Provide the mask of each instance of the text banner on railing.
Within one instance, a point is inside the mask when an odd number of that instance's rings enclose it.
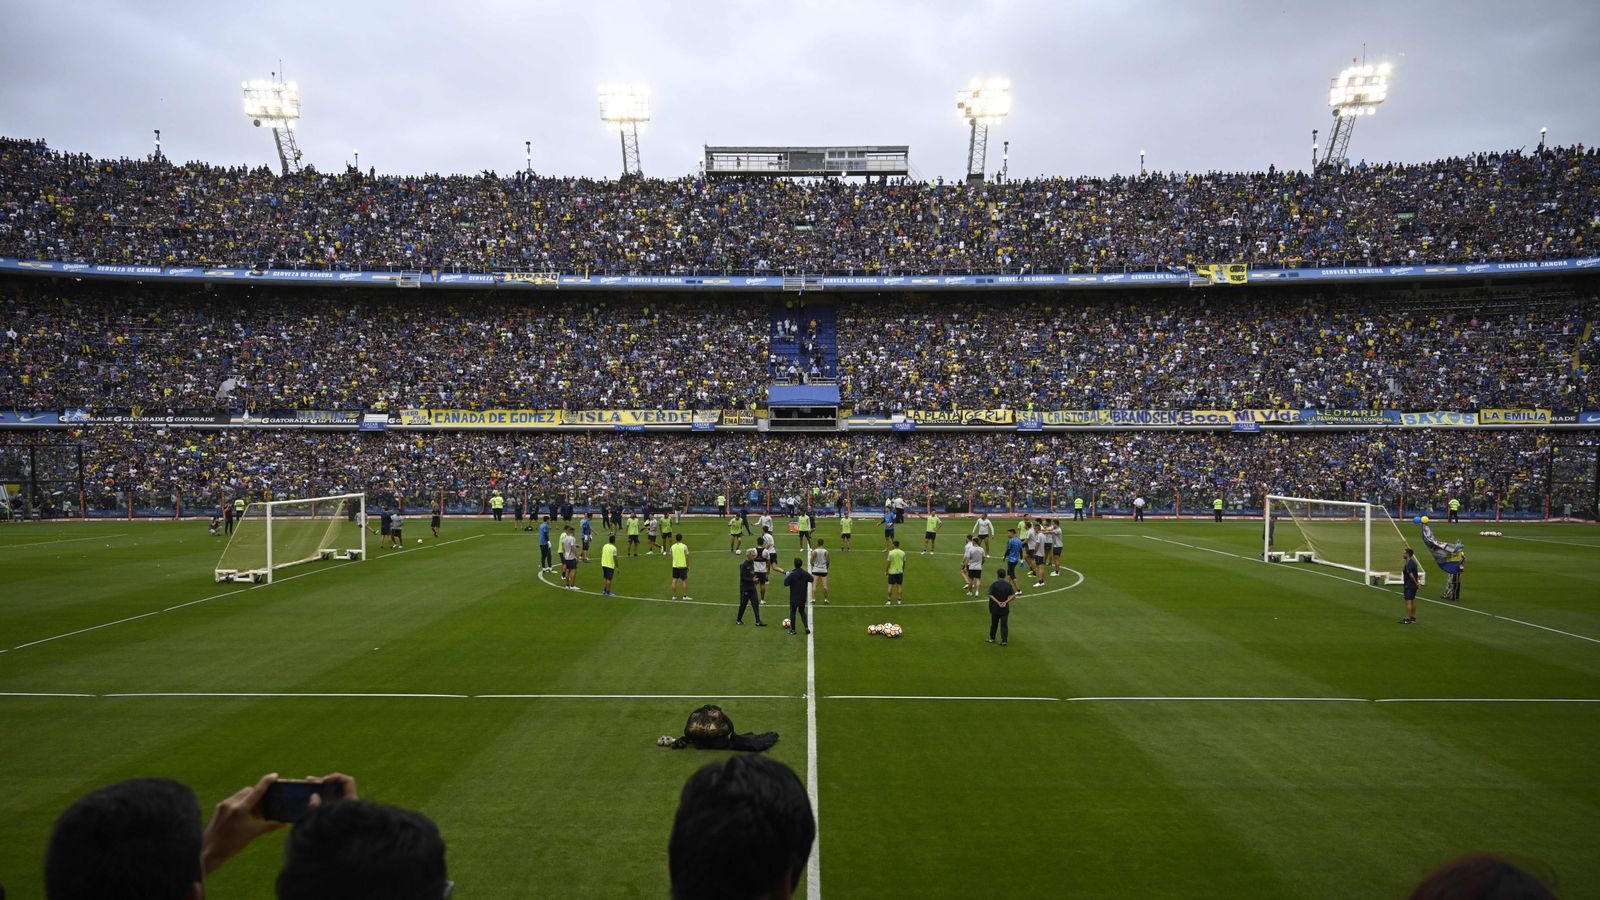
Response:
[[[132,265],[30,260],[0,257],[0,272],[153,280],[269,283],[320,283],[334,286],[394,285],[407,277],[397,272],[341,271],[235,267]],[[1188,287],[1192,278],[1187,271],[991,275],[969,274],[887,275],[814,275],[817,288],[837,290],[907,291],[1035,288]],[[506,273],[427,272],[411,274],[424,287],[461,287],[518,290],[587,289],[614,290],[663,289],[777,291],[783,288],[785,276],[618,275],[540,274],[536,277],[507,278]],[[1400,266],[1337,266],[1282,269],[1248,269],[1249,284],[1384,280],[1397,281],[1567,273],[1600,269],[1600,256],[1566,259]]]

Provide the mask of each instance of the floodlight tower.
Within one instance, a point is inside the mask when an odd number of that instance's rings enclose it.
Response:
[[[272,129],[283,176],[300,170],[302,155],[295,140],[294,125],[300,117],[300,92],[296,83],[285,81],[275,72],[272,78],[251,80],[242,83],[244,95],[244,111],[257,128],[267,123]]]
[[[968,182],[981,182],[984,177],[988,132],[990,127],[997,124],[1009,114],[1011,107],[1010,81],[1004,78],[979,79],[974,77],[968,87],[957,92],[957,106],[970,128],[967,174]]]
[[[601,117],[608,127],[619,131],[623,162],[623,176],[642,176],[640,157],[638,131],[639,124],[650,120],[650,104],[648,87],[636,84],[606,84],[599,88]]]
[[[1346,152],[1357,118],[1374,114],[1377,107],[1386,100],[1389,92],[1391,67],[1387,62],[1377,65],[1353,65],[1344,69],[1332,82],[1328,101],[1335,123],[1321,165],[1343,166],[1347,161]]]

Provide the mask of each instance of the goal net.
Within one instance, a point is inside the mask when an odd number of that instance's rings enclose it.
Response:
[[[321,559],[360,560],[366,557],[365,503],[363,494],[345,494],[333,496],[251,503],[235,523],[234,530],[215,568],[216,581],[272,581],[275,570]]]
[[[1272,562],[1311,562],[1360,573],[1368,584],[1402,584],[1403,550],[1409,546],[1398,526],[1382,505],[1376,504],[1269,495],[1266,499],[1263,559]]]

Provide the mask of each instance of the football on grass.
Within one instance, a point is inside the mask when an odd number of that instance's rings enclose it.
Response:
[[[791,619],[785,618],[782,622],[782,627],[786,629],[793,628]]]

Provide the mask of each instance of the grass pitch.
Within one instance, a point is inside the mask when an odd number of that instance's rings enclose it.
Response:
[[[364,797],[424,810],[440,824],[462,897],[665,897],[667,836],[682,780],[717,754],[656,748],[703,701],[723,704],[739,729],[781,732],[774,756],[818,776],[820,881],[830,897],[1106,896],[1399,897],[1430,867],[1473,849],[1518,854],[1554,876],[1563,897],[1600,896],[1600,702],[1600,686],[1600,528],[1503,524],[1504,538],[1477,537],[1478,525],[1436,525],[1442,537],[1469,543],[1464,605],[1420,603],[1418,626],[1401,626],[1398,593],[1364,587],[1327,569],[1260,564],[1260,522],[1068,522],[1066,572],[1015,603],[1010,646],[988,645],[985,607],[962,594],[955,553],[970,522],[948,521],[937,556],[919,556],[921,521],[900,528],[909,557],[905,606],[885,610],[881,530],[857,519],[854,552],[837,551],[838,521],[823,519],[818,530],[833,549],[833,604],[814,611],[814,644],[782,632],[784,589],[772,586],[766,628],[734,626],[736,570],[722,519],[687,522],[693,603],[667,603],[670,570],[661,556],[622,559],[614,598],[600,597],[598,563],[581,567],[579,594],[537,576],[535,537],[502,523],[446,521],[443,536],[384,552],[363,563],[301,566],[270,587],[213,585],[209,574],[222,547],[201,522],[18,525],[0,532],[0,878],[17,897],[39,896],[43,850],[53,818],[85,790],[126,776],[166,775],[192,784],[208,806],[269,770],[292,777],[338,770],[356,775]],[[282,834],[268,835],[223,868],[211,886],[214,896],[266,896],[280,860]],[[898,641],[866,634],[866,625],[888,620],[906,629]],[[816,757],[808,759],[808,710],[814,712]],[[780,535],[782,559],[793,558],[794,537]],[[807,697],[809,651],[816,691]]]

